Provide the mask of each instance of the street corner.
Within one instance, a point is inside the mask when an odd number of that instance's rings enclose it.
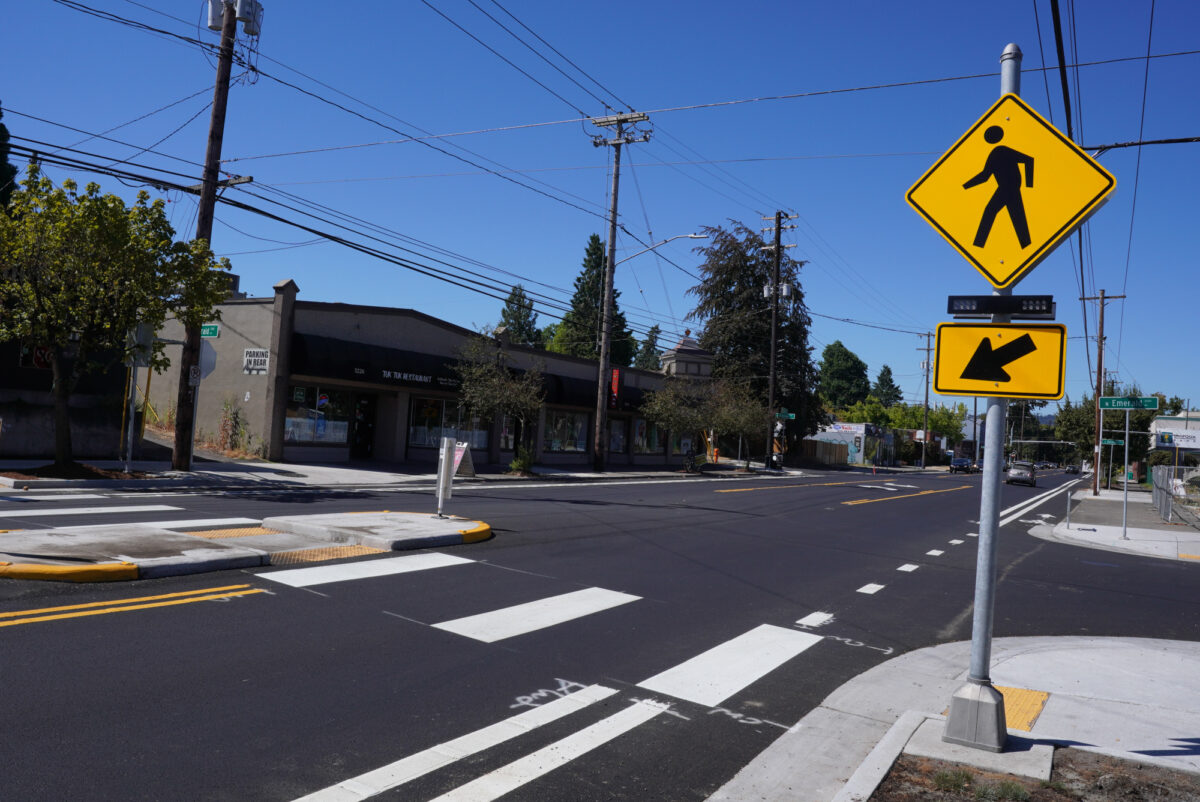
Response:
[[[273,530],[342,543],[351,543],[387,551],[408,550],[482,542],[494,536],[491,526],[485,522],[456,516],[440,516],[434,513],[381,510],[316,515],[282,516],[263,519],[262,526]]]
[[[29,563],[16,563],[0,561],[0,578],[68,582],[107,582],[135,580],[139,578],[139,568],[136,564],[124,561],[79,565],[72,565]]]

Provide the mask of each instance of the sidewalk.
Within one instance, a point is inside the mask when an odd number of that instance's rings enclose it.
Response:
[[[710,798],[713,802],[781,802],[801,799],[810,802],[861,802],[868,799],[901,753],[952,761],[999,773],[1049,780],[1054,745],[1072,746],[1141,762],[1200,774],[1197,722],[1200,718],[1200,643],[1133,638],[1036,637],[995,639],[992,643],[991,681],[1005,696],[1009,740],[1003,753],[995,753],[944,743],[941,738],[950,697],[967,680],[971,643],[958,642],[917,650],[883,663],[842,685]],[[1200,559],[1200,530],[1161,522],[1144,492],[1129,492],[1127,539],[1122,539],[1122,492],[1109,490],[1094,498],[1089,489],[1074,492],[1070,524],[1036,525],[1029,534],[1079,546],[1187,561]]]

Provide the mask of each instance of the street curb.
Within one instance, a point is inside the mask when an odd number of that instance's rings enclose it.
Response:
[[[0,563],[0,577],[15,579],[75,582],[98,582],[134,580],[139,578],[139,567],[135,564],[127,562],[105,563],[93,565],[78,565],[22,564]]]
[[[460,530],[463,543],[474,543],[483,541],[489,539],[492,535],[492,530],[489,524],[481,522],[476,522],[478,525],[470,529]]]
[[[867,756],[831,802],[865,802],[876,790],[919,727],[928,719],[945,719],[941,716],[913,711],[906,711],[894,723]]]

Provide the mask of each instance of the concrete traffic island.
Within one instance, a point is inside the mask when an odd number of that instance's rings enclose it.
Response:
[[[493,535],[490,526],[484,522],[451,516],[440,517],[434,514],[383,511],[276,517],[261,522],[241,521],[235,528],[179,531],[152,524],[124,524],[0,532],[0,578],[82,582],[118,581],[358,557],[373,553],[458,545],[486,540]]]

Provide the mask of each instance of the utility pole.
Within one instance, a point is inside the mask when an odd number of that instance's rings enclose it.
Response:
[[[225,1],[222,5],[221,39],[201,192],[197,219],[196,238],[205,240],[210,248],[220,160],[235,39],[237,18],[234,6]],[[200,328],[198,322],[185,325],[184,341],[180,362],[172,468],[181,471],[191,470],[197,394],[200,379],[199,372]]]
[[[915,349],[925,352],[926,357],[922,364],[924,373],[924,399],[923,432],[921,451],[921,466],[923,470],[926,466],[926,444],[929,438],[928,424],[929,406],[929,387],[930,355],[932,348],[930,341],[932,334],[926,333],[918,336],[926,337],[926,347]]]
[[[776,362],[778,315],[778,302],[780,295],[780,280],[782,253],[784,248],[781,244],[782,223],[783,219],[796,219],[798,215],[787,216],[781,211],[777,211],[774,216],[774,244],[764,248],[773,250],[773,270],[771,283],[764,293],[770,298],[771,308],[768,398],[768,410],[771,415],[775,415]],[[772,418],[768,425],[764,468],[773,468],[774,444],[774,435],[778,419]],[[773,218],[763,217],[763,221]]]
[[[1100,407],[1100,398],[1103,394],[1104,376],[1104,318],[1106,302],[1117,299],[1122,299],[1127,296],[1106,296],[1105,290],[1101,289],[1098,296],[1082,297],[1081,301],[1095,300],[1099,302],[1098,328],[1097,343],[1097,365],[1096,388],[1094,400],[1095,408],[1095,435],[1092,490],[1093,496],[1097,496],[1099,492],[1099,481],[1103,414]]]
[[[611,330],[614,287],[615,250],[621,145],[649,141],[649,132],[639,135],[625,131],[625,125],[649,120],[645,113],[630,112],[591,119],[592,123],[601,127],[615,127],[617,133],[611,140],[598,136],[593,138],[594,147],[613,146],[614,154],[607,251],[604,274],[604,284],[601,317],[600,348],[597,385],[597,396],[593,445],[594,470],[602,473],[605,469],[607,448],[606,435],[606,419],[611,380]]]

